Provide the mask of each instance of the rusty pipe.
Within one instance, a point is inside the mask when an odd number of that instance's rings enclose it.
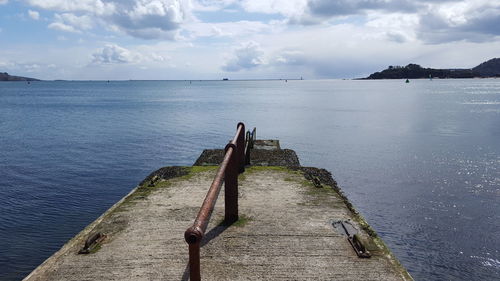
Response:
[[[185,239],[188,244],[193,244],[202,239],[212,213],[222,185],[227,167],[235,150],[238,140],[244,131],[244,124],[240,122],[237,126],[237,131],[231,143],[233,145],[228,145],[224,158],[217,171],[213,181],[197,216],[192,226],[185,231]]]
[[[240,136],[240,134],[244,134],[245,128],[244,124],[241,122],[239,122],[237,126],[237,131],[231,142],[232,144],[236,145],[237,143],[237,141]]]
[[[189,260],[190,280],[201,280],[200,267],[200,245],[207,227],[222,185],[223,181],[227,182],[225,190],[226,194],[225,203],[226,215],[226,219],[234,220],[238,218],[238,205],[237,172],[243,163],[244,156],[245,130],[244,124],[240,122],[237,126],[237,131],[232,141],[226,146],[224,158],[217,171],[213,181],[208,191],[204,201],[192,226],[187,229],[184,235],[185,240],[189,245]]]
[[[194,244],[189,244],[189,273],[190,273],[189,277],[191,281],[201,281],[200,262],[200,244],[199,242]]]
[[[223,182],[224,176],[226,170],[234,149],[232,147],[227,150],[224,159],[218,169],[214,179],[208,191],[204,201],[194,222],[192,226],[186,230],[185,235],[186,242],[190,244],[202,239],[207,227],[210,217],[212,213],[220,191]]]

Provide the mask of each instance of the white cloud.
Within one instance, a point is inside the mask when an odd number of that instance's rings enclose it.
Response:
[[[121,1],[99,0],[27,0],[28,3],[39,8],[59,12],[66,12],[56,16],[55,25],[51,26],[60,30],[70,31],[69,25],[75,30],[86,30],[92,28],[95,23],[99,23],[110,31],[119,31],[134,37],[145,39],[175,39],[178,31],[182,23],[191,18],[191,7],[190,0],[133,0]]]
[[[124,34],[143,39],[193,39],[197,37],[233,37],[248,36],[270,32],[268,28],[273,25],[269,22],[262,21],[233,20],[228,21],[222,16],[219,22],[205,22],[196,19],[193,10],[197,15],[230,9],[252,13],[280,14],[286,19],[282,22],[305,25],[325,24],[329,26],[354,22],[358,25],[378,26],[380,32],[388,41],[403,42],[415,40],[422,40],[428,43],[439,43],[458,40],[480,41],[495,40],[500,36],[500,29],[496,28],[500,23],[500,2],[483,0],[399,0],[256,0],[81,0],[24,0],[33,6],[57,12],[54,22],[49,28],[65,31],[74,32],[102,27],[109,31]],[[32,18],[37,17],[32,10]]]
[[[395,32],[389,31],[391,32],[386,32],[387,39],[390,41],[394,42],[403,43],[408,41],[408,39],[403,33]]]
[[[164,62],[168,60],[169,58],[155,53],[151,53],[148,59],[154,62]]]
[[[419,23],[418,15],[397,13],[385,14],[377,12],[367,16],[366,26],[372,30],[371,35],[378,35],[378,37],[387,39],[388,41],[401,43],[409,41],[414,41],[418,39],[415,30]]]
[[[462,40],[476,42],[492,41],[500,39],[500,0],[437,0],[433,1],[425,0],[339,0],[335,1],[327,0],[307,0],[307,4],[301,13],[297,13],[289,18],[291,24],[309,25],[320,24],[332,24],[332,20],[348,23],[353,21],[353,16],[357,16],[356,24],[361,25],[367,24],[373,26],[374,22],[384,23],[379,25],[380,33],[386,34],[387,40],[399,42],[416,39],[421,40],[427,43],[436,44]],[[404,25],[405,30],[395,30]]]
[[[190,32],[193,37],[243,37],[256,34],[271,32],[278,28],[270,24],[263,23],[259,21],[239,21],[237,22],[209,23],[194,23],[186,25],[185,29]]]
[[[76,29],[72,26],[65,24],[61,22],[54,22],[50,24],[47,26],[51,29],[68,32],[79,33],[80,31]]]
[[[251,69],[264,64],[264,53],[259,44],[253,41],[245,43],[235,49],[230,59],[226,61],[225,65],[222,68],[223,70],[232,72],[239,71],[245,69]]]
[[[241,4],[244,9],[249,12],[255,12],[271,14],[281,14],[288,17],[298,15],[303,13],[307,5],[307,0],[242,0]]]
[[[30,73],[38,71],[41,67],[39,64],[33,63],[35,64],[30,64],[24,65],[25,70],[26,72],[30,72]]]
[[[93,26],[93,22],[91,17],[87,15],[78,16],[74,14],[70,13],[65,13],[61,14],[55,14],[55,22],[63,23],[64,24],[72,27],[77,30],[88,30],[92,28]]]
[[[142,31],[149,33],[156,30],[166,32],[178,29],[180,25],[186,17],[186,6],[181,1],[171,0],[141,0],[136,2],[133,6],[121,4],[120,6],[120,12],[113,14],[109,20],[127,33],[135,33],[140,35]]]
[[[115,2],[106,2],[99,0],[28,0],[28,3],[32,5],[43,9],[55,11],[70,12],[86,12],[98,15],[107,15],[112,14],[116,11]]]
[[[141,56],[137,53],[131,51],[125,48],[119,46],[115,44],[107,44],[92,55],[93,57],[92,64],[122,64],[133,63],[137,62],[141,60]]]
[[[274,64],[279,65],[300,65],[304,64],[307,60],[307,56],[306,55],[303,51],[299,50],[291,50],[283,49],[285,50],[280,50],[278,54],[274,57],[273,62]]]
[[[34,20],[38,20],[40,17],[39,13],[36,11],[28,10],[28,16],[32,19]]]
[[[47,68],[53,68],[53,66],[38,62],[24,62],[0,61],[0,67],[6,68],[15,72],[16,74],[20,72],[25,73],[34,73],[42,71]]]
[[[154,51],[154,48],[143,47],[139,46],[134,49],[128,49],[111,43],[104,46],[104,47],[97,50],[92,54],[92,59],[91,64],[97,65],[101,64],[105,64],[109,65],[114,64],[160,64],[168,61],[170,57],[160,54]],[[148,67],[143,65],[140,67]]]
[[[478,0],[474,1],[462,1],[454,3],[448,3],[445,5],[430,5],[428,10],[424,13],[420,13],[420,23],[417,30],[418,37],[428,43],[440,43],[456,41],[461,41],[482,42],[498,40],[500,37],[500,29],[497,27],[500,26],[500,1],[491,1]]]
[[[211,11],[216,11],[224,9],[224,8],[234,4],[238,1],[236,0],[196,0],[192,2],[193,8],[193,10],[198,11],[210,12]]]
[[[0,67],[5,68],[10,67],[14,65],[12,62],[8,61],[1,61],[0,59]]]
[[[362,77],[390,64],[406,64],[421,46],[418,42],[406,42],[402,43],[388,42],[384,31],[374,27],[358,26],[351,24],[344,24],[334,26],[320,25],[308,26],[288,32],[278,37],[271,35],[258,38],[269,62],[264,69],[272,73],[289,73],[296,77],[335,78]]]
[[[40,65],[37,75],[80,79],[102,77],[103,73],[119,78],[145,77],[190,79],[194,77],[217,78],[221,70],[229,71],[232,78],[290,76],[311,78],[360,77],[392,65],[415,63],[431,67],[471,67],[491,57],[497,57],[500,43],[500,0],[280,0],[18,0],[31,5],[22,12],[24,20],[37,11],[40,25],[47,24],[52,29],[80,34],[74,39],[61,31],[53,37],[66,41],[62,44],[54,40],[40,42],[48,51],[41,54],[35,48],[23,51],[12,48],[0,56],[0,60],[8,58],[26,64],[18,70],[27,71],[30,65]],[[57,64],[57,70],[43,72],[42,68],[52,63]],[[135,38],[157,40],[153,41],[134,40]],[[105,44],[99,42],[115,42],[119,44]],[[45,16],[52,19],[44,24]],[[238,42],[249,42],[239,46]]]
[[[327,0],[308,0],[308,11],[315,15],[327,17],[360,14],[370,11],[402,12],[413,13],[419,9],[420,5],[419,1],[399,0],[339,0],[335,1]]]
[[[8,0],[0,0],[0,5],[3,5],[8,3]]]

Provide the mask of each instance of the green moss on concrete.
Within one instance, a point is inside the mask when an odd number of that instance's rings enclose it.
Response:
[[[242,173],[238,175],[238,181],[241,182],[246,180],[246,174],[244,173]]]
[[[272,171],[276,171],[291,172],[291,170],[285,167],[281,166],[252,166],[246,168],[245,173],[250,173],[262,171],[267,171],[271,170]]]
[[[407,271],[399,262],[387,246],[356,209],[336,184],[334,180],[327,181],[328,183],[332,182],[336,186],[332,186],[321,180],[321,187],[317,187],[306,175],[308,172],[295,169],[290,169],[286,167],[276,166],[253,166],[246,169],[245,174],[248,176],[255,172],[268,171],[277,171],[287,173],[287,175],[283,179],[288,182],[296,182],[302,185],[305,189],[305,193],[313,198],[311,201],[303,204],[323,204],[323,200],[326,200],[325,195],[333,195],[339,199],[339,207],[347,207],[351,213],[351,217],[368,236],[362,237],[362,240],[372,254],[383,256],[387,256],[404,279],[409,280],[413,280]],[[242,221],[243,224],[248,223],[244,217]]]
[[[237,227],[242,227],[246,225],[251,221],[253,220],[253,218],[249,216],[242,214],[244,215],[239,215],[239,219],[231,225]]]
[[[253,221],[253,217],[248,216],[244,214],[240,214],[238,220],[234,222],[226,222],[224,219],[220,220],[217,226],[232,227],[230,226],[239,227],[243,227],[247,225],[250,221]]]
[[[189,180],[196,174],[214,170],[217,169],[217,166],[194,166],[192,167],[175,167],[176,173],[177,176],[173,176],[172,178],[166,179],[157,178],[156,180],[151,180],[153,177],[149,176],[149,180],[145,180],[120,202],[107,212],[102,222],[94,227],[94,231],[100,232],[106,234],[108,238],[102,243],[106,243],[112,240],[115,234],[123,230],[129,222],[120,213],[125,212],[132,206],[148,198],[153,193],[159,190],[171,187],[176,181]],[[98,243],[91,251],[91,253],[97,252],[100,248],[102,244]],[[164,170],[169,168],[165,166]]]
[[[371,239],[369,240],[363,239],[364,244],[367,245],[368,250],[373,254],[383,256],[387,256],[398,272],[402,275],[405,280],[413,280],[413,279],[404,266],[403,266],[384,242],[378,235],[375,230],[371,227],[360,213],[355,209],[353,205],[349,202],[349,208],[351,211],[353,220],[357,222],[361,229],[368,234]],[[342,194],[343,198],[348,201],[348,199]]]
[[[97,252],[101,249],[101,243],[97,243],[90,249],[89,254],[93,254]]]
[[[196,174],[210,171],[214,171],[218,169],[218,166],[193,166],[189,167],[186,167],[186,168],[188,172],[187,174],[182,176],[177,179],[179,180],[189,180]]]
[[[405,280],[414,280],[411,276],[398,260],[372,227],[367,222],[364,218],[355,208],[338,186],[330,186],[321,181],[321,187],[315,186],[312,180],[307,180],[305,172],[298,172],[304,176],[298,180],[296,177],[286,177],[284,181],[296,181],[306,188],[306,194],[315,198],[304,204],[322,204],[322,199],[325,199],[323,195],[329,194],[334,195],[341,200],[339,206],[340,207],[347,207],[351,213],[351,217],[368,236],[363,238],[362,241],[367,247],[370,252],[375,255],[387,256],[396,269]],[[297,174],[298,171],[292,171],[288,171]]]
[[[362,238],[362,242],[366,245],[368,249],[372,254],[382,256],[387,256],[398,272],[402,275],[405,280],[414,280],[411,276],[398,260],[372,227],[367,222],[365,219],[355,208],[339,187],[333,187],[322,183],[322,187],[316,187],[311,181],[306,179],[301,182],[303,186],[308,188],[307,194],[315,196],[319,200],[323,194],[333,194],[341,200],[343,206],[347,207],[351,213],[351,217],[369,237],[368,239]]]
[[[255,173],[265,171],[276,171],[288,173],[290,175],[285,177],[285,181],[295,181],[292,176],[299,174],[297,171],[292,170],[286,167],[280,166],[250,166],[245,168],[245,172],[240,174],[239,173],[238,180],[241,181],[245,181],[247,177],[247,176],[251,176],[252,173]]]
[[[150,186],[149,183],[145,183],[142,185],[136,188],[136,190],[125,198],[125,200],[118,207],[116,211],[118,212],[127,210],[127,207],[134,204],[135,203],[139,200],[142,200],[147,198],[150,194],[156,190],[164,188],[168,188],[171,184],[170,180],[165,181],[161,180],[157,182],[154,185]]]
[[[194,176],[199,173],[216,170],[219,166],[193,166],[189,167],[181,167],[183,171],[182,175],[165,180],[166,179],[160,179],[156,181],[145,181],[132,193],[125,198],[124,202],[120,205],[120,210],[125,210],[128,205],[133,204],[139,200],[145,199],[152,193],[157,190],[162,189],[169,188],[175,181],[179,181],[190,180]]]

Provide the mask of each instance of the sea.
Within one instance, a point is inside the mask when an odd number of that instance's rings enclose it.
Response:
[[[500,280],[500,79],[425,79],[406,82],[402,80],[291,80],[236,81],[72,81],[0,82],[0,280],[21,280],[65,243],[130,191],[147,175],[162,166],[177,165],[192,165],[203,149],[223,147],[234,134],[238,122],[244,122],[249,129],[256,127],[258,139],[279,139],[282,147],[295,150],[304,166],[322,167],[329,170],[347,196],[416,280]]]

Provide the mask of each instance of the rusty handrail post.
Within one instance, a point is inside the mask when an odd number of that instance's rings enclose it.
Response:
[[[244,165],[250,165],[250,131],[248,131],[246,132],[245,143],[245,154]]]
[[[200,265],[200,246],[212,213],[222,185],[223,180],[225,183],[225,223],[232,223],[238,219],[238,173],[244,163],[245,152],[244,150],[245,138],[244,123],[238,123],[237,128],[237,133],[231,142],[226,146],[224,158],[219,167],[212,183],[208,191],[204,201],[192,226],[185,231],[185,240],[189,245],[189,262],[190,280],[195,281],[201,280]]]
[[[250,165],[251,163],[251,151],[253,148],[256,136],[256,128],[254,127],[252,132],[250,132],[250,130],[246,132],[245,141],[244,153],[243,154],[244,160],[244,164],[242,165]]]
[[[224,186],[225,202],[225,216],[224,220],[226,224],[230,224],[238,220],[238,175],[239,169],[238,160],[238,153],[235,153],[237,148],[234,144],[230,143],[225,148],[226,152],[231,149],[233,149],[232,157],[230,159],[229,164],[226,170],[224,180],[225,188]]]
[[[240,122],[237,126],[237,132],[239,132],[236,142],[237,152],[236,150],[237,158],[238,172],[242,174],[245,170],[245,126],[244,124]]]
[[[190,275],[189,277],[191,281],[201,281],[200,264],[200,241],[197,241],[199,242],[193,244],[189,244],[189,267]]]
[[[251,134],[251,147],[249,147],[253,149],[254,144],[256,140],[256,128],[254,127]]]
[[[244,154],[245,132],[245,128],[244,124],[240,122],[237,126],[237,132],[233,140],[225,147],[226,155],[232,148],[232,155],[230,158],[228,166],[225,173],[224,181],[225,187],[224,186],[225,198],[225,223],[230,224],[238,220],[239,216],[238,209],[238,173],[244,172]]]

